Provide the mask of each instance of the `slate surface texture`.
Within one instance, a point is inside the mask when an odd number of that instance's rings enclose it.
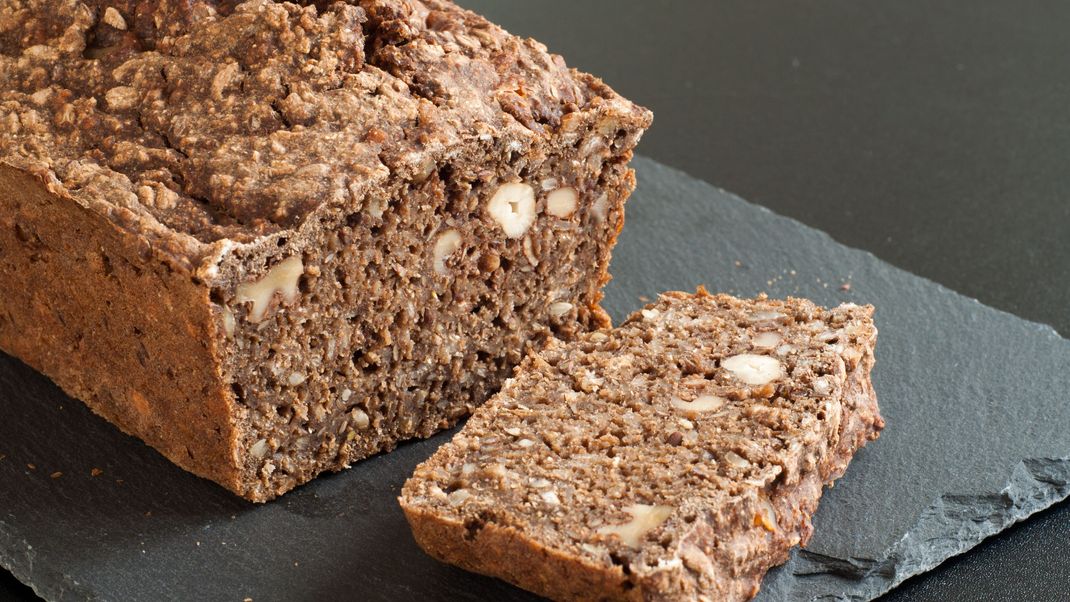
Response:
[[[827,305],[845,301],[877,304],[880,333],[875,384],[888,425],[883,437],[861,452],[837,487],[827,491],[816,518],[817,532],[810,546],[766,579],[761,600],[868,599],[1070,494],[1070,344],[1049,328],[997,311],[833,241],[828,236],[647,159],[637,160],[641,185],[629,207],[629,219],[616,254],[606,305],[617,320],[663,289],[691,289],[700,284],[738,294],[805,295]],[[253,599],[257,601],[339,599],[527,600],[532,597],[505,584],[438,564],[422,554],[414,544],[395,499],[403,479],[449,435],[411,444],[300,489],[271,504],[256,507],[170,465],[152,450],[118,432],[14,359],[0,356],[0,563],[49,600]]]

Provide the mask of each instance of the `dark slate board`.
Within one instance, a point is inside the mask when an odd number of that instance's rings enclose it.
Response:
[[[641,185],[630,205],[628,223],[617,251],[607,302],[616,320],[665,289],[692,289],[698,284],[739,294],[803,295],[829,305],[848,300],[877,305],[880,336],[875,382],[888,427],[881,439],[861,452],[837,486],[826,493],[816,518],[817,532],[809,548],[765,579],[763,600],[869,599],[1070,493],[1070,344],[1049,328],[997,311],[881,262],[868,253],[844,247],[818,231],[755,206],[664,166],[642,159],[636,162]],[[46,598],[56,600],[253,599],[257,602],[278,600],[361,599],[528,600],[532,597],[503,583],[437,564],[414,545],[395,499],[403,479],[449,435],[411,444],[304,487],[271,504],[256,507],[175,468],[146,446],[118,432],[17,361],[0,354],[0,563]]]

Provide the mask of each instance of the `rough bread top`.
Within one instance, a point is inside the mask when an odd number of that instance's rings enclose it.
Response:
[[[0,162],[35,173],[48,185],[138,231],[177,240],[191,248],[226,239],[241,242],[292,228],[325,202],[360,204],[389,178],[421,179],[463,144],[511,140],[518,151],[559,131],[572,115],[602,106],[648,120],[648,114],[619,97],[597,79],[574,71],[537,42],[516,37],[445,0],[351,0],[347,3],[210,0],[9,0],[0,5]]]
[[[612,331],[589,333],[572,343],[555,343],[526,361],[498,395],[477,411],[458,435],[421,466],[403,488],[403,506],[429,508],[437,516],[476,531],[488,523],[516,530],[540,545],[592,566],[626,565],[637,575],[679,570],[680,563],[702,573],[705,555],[687,554],[690,539],[703,529],[714,529],[727,565],[763,561],[754,556],[754,542],[741,533],[775,529],[776,512],[765,496],[780,486],[790,491],[830,460],[853,396],[864,395],[876,335],[871,306],[845,305],[828,310],[805,300],[746,300],[702,293],[668,293]],[[756,503],[759,514],[732,515],[730,509]]]

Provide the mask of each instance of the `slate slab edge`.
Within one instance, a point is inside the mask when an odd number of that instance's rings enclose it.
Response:
[[[60,571],[56,571],[40,565],[35,566],[33,547],[24,540],[9,536],[9,529],[4,521],[0,521],[0,566],[11,573],[17,580],[29,587],[39,596],[47,600],[93,600],[98,599],[92,592],[80,586],[68,575]],[[1,544],[5,542],[19,542],[16,546],[10,548]]]
[[[925,573],[947,560],[969,550],[985,539],[1067,498],[1070,494],[1070,458],[1032,458],[1021,461],[1015,468],[1011,481],[997,494],[964,496],[951,494],[944,494],[924,511],[916,524],[880,559],[853,558],[841,559],[797,549],[782,570],[790,571],[796,579],[819,578],[842,582],[844,594],[818,597],[814,600],[840,600],[854,602],[868,602],[888,592],[907,579]],[[924,546],[912,545],[918,538],[927,542]]]

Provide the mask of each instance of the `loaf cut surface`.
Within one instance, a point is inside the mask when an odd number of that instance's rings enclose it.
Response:
[[[453,424],[493,393],[529,347],[606,324],[601,299],[611,249],[623,222],[623,203],[635,184],[627,162],[651,116],[593,77],[570,69],[538,42],[519,38],[444,0],[360,0],[292,3],[261,0],[10,0],[0,3],[0,290],[0,348],[41,371],[104,417],[158,449],[177,464],[255,501],[270,499],[317,475]]]
[[[791,547],[807,543],[822,487],[843,474],[852,455],[883,428],[870,378],[876,334],[871,308],[850,304],[827,310],[804,300],[743,300],[699,291],[696,295],[669,292],[613,330],[588,333],[569,343],[556,342],[527,358],[501,392],[479,409],[457,436],[421,465],[404,487],[400,501],[420,545],[433,556],[464,568],[501,578],[542,595],[561,600],[747,600],[756,594],[765,571],[787,559]]]

